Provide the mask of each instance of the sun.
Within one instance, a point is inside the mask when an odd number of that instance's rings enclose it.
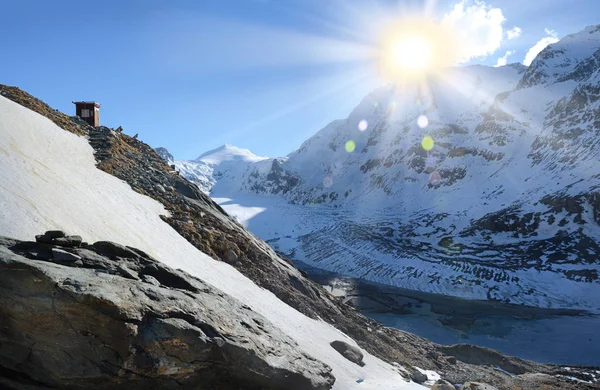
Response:
[[[445,25],[421,18],[397,20],[382,30],[379,46],[380,57],[379,64],[381,76],[386,80],[394,82],[399,81],[419,80],[433,72],[437,72],[444,68],[452,65],[456,62],[457,54],[461,52],[461,44],[454,31]]]
[[[425,71],[431,67],[433,58],[433,50],[431,42],[425,37],[418,35],[406,35],[399,38],[397,42],[392,44],[390,50],[392,50],[391,57],[398,67],[413,71],[420,70]]]

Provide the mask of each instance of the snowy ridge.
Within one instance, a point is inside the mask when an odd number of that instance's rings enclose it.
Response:
[[[593,55],[596,51],[600,50],[600,25],[587,26],[582,32],[568,35],[556,43],[549,45],[541,51],[532,63],[519,84],[519,88],[530,87],[539,84],[547,85],[556,82],[565,81],[581,62]]]
[[[198,185],[205,193],[209,193],[218,180],[224,191],[229,191],[240,187],[239,178],[251,164],[268,159],[267,157],[257,156],[247,149],[238,148],[229,144],[225,144],[217,148],[204,153],[194,160],[183,160],[175,162],[176,169],[181,172],[184,176]]]
[[[238,148],[232,145],[226,144],[204,153],[198,157],[195,161],[202,161],[209,164],[218,165],[224,162],[234,161],[255,162],[267,159],[266,157],[257,156],[247,149]]]
[[[174,268],[180,268],[220,289],[263,315],[297,342],[302,350],[330,365],[337,380],[334,389],[356,389],[358,379],[364,379],[359,388],[369,389],[384,388],[409,389],[422,387],[413,383],[404,382],[394,367],[366,353],[364,367],[357,367],[328,345],[331,341],[341,339],[354,345],[353,341],[331,326],[308,318],[285,304],[268,291],[260,288],[229,265],[214,260],[196,249],[158,217],[166,212],[160,204],[135,192],[123,182],[97,169],[91,148],[85,139],[63,131],[47,119],[4,98],[0,97],[0,211],[0,234],[26,240],[43,230],[60,229],[81,233],[85,241],[109,240],[118,241],[141,249]]]
[[[265,160],[240,168],[219,191],[219,178],[211,195],[228,199],[222,206],[242,220],[253,232],[290,257],[327,270],[402,287],[478,299],[487,299],[546,307],[567,307],[600,311],[600,175],[596,164],[600,159],[600,26],[592,26],[577,34],[570,35],[541,52],[529,68],[513,64],[496,68],[477,66],[451,69],[429,77],[426,88],[385,86],[369,94],[345,119],[330,123],[284,159]],[[431,137],[434,147],[426,151],[422,145],[423,137]],[[243,213],[244,207],[251,207],[255,212]],[[270,195],[263,198],[248,193]]]

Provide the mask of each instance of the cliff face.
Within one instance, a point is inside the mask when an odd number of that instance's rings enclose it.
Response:
[[[476,379],[504,388],[515,385],[525,388],[535,388],[531,379],[524,374],[532,372],[556,374],[560,368],[505,358],[520,367],[524,375],[513,377],[490,366],[483,360],[479,363],[455,352],[449,353],[439,346],[408,333],[387,328],[361,315],[329,294],[319,286],[306,278],[287,260],[279,256],[264,242],[258,239],[231,218],[214,202],[194,185],[173,171],[155,151],[143,142],[105,127],[93,128],[72,119],[63,129],[76,133],[84,133],[95,153],[98,168],[124,181],[135,191],[159,202],[164,208],[162,219],[190,244],[215,259],[232,265],[256,284],[271,292],[279,299],[307,316],[317,320],[313,324],[330,324],[353,339],[362,350],[387,362],[403,367],[397,375],[398,380],[405,376],[420,382],[426,380],[414,366],[436,371],[454,383],[462,383]],[[169,291],[157,290],[152,293],[162,294],[157,305],[162,307],[164,298],[184,294],[189,285],[200,290],[195,281],[174,285],[145,271],[146,265],[138,273],[135,261],[125,265],[148,280],[158,279],[158,288],[179,290],[171,295]],[[0,93],[10,90],[12,98],[25,106],[38,107],[40,113],[52,119],[56,112],[22,91],[0,86]],[[92,275],[75,267],[67,267],[63,272],[72,273],[75,287],[102,277],[103,272]],[[25,375],[34,368],[8,361],[0,364],[11,372],[11,377]],[[550,388],[568,388],[573,387],[562,377],[542,376]],[[331,383],[326,367],[315,362],[314,371],[324,384]],[[109,272],[111,280],[129,283],[146,290],[154,289],[132,278],[131,282]],[[258,293],[252,286],[252,294],[236,291],[238,298],[249,300],[257,308],[262,303],[252,296]],[[25,266],[56,270],[56,265],[32,263],[20,257],[16,259]],[[228,285],[217,275],[204,274],[214,284],[219,284],[233,292],[234,286]],[[177,323],[176,327],[187,327],[180,318],[169,314],[158,319]],[[366,356],[365,373],[377,363],[372,357]],[[334,373],[343,367],[328,354],[330,360],[322,362],[328,365],[335,361]],[[277,326],[284,334],[293,329],[283,329],[285,322],[279,317]],[[12,265],[15,251],[2,255]],[[184,320],[196,327],[201,323],[186,316]],[[139,236],[139,243],[146,243],[152,238]],[[261,313],[270,313],[270,307],[261,307]],[[172,299],[171,306],[179,307],[179,300]],[[117,263],[105,266],[117,270]],[[125,343],[133,343],[135,339],[128,338]],[[11,252],[17,243],[10,242]],[[212,272],[216,269],[208,267],[205,272]],[[138,307],[134,311],[143,312],[144,308]],[[160,323],[165,326],[172,330],[172,325]],[[193,328],[191,334],[201,334]],[[157,258],[164,263],[169,259]],[[17,337],[12,333],[7,339]],[[224,323],[232,318],[223,318]],[[312,342],[306,341],[304,348]],[[148,364],[142,370],[150,369]],[[336,376],[336,384],[341,379]],[[76,256],[85,258],[76,252]]]
[[[299,351],[297,344],[265,318],[218,290],[191,275],[167,267],[140,250],[109,242],[68,246],[38,242],[26,242],[0,237],[0,384],[17,388],[31,387],[73,389],[168,389],[172,388],[225,389],[330,389],[335,380],[330,367]]]

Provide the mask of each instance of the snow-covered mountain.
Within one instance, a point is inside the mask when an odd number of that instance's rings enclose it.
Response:
[[[387,85],[369,94],[345,119],[332,122],[285,158],[230,163],[225,173],[210,174],[206,168],[200,181],[183,162],[175,163],[186,177],[199,183],[208,182],[212,197],[222,198],[223,208],[243,219],[249,228],[288,256],[320,268],[388,284],[463,297],[487,299],[546,307],[569,307],[600,310],[600,167],[600,26],[591,26],[544,49],[529,67],[513,64],[496,68],[481,66],[454,68],[429,76],[426,83],[412,86]]]
[[[235,190],[241,185],[238,181],[250,164],[267,159],[267,157],[263,157],[257,156],[247,149],[243,149],[227,144],[204,153],[194,160],[181,160],[175,162],[176,169],[181,172],[184,176],[198,185],[204,192],[209,193],[218,182],[220,187],[225,191]],[[164,151],[170,155],[165,148],[157,148],[155,149],[164,159],[169,160],[159,152]]]
[[[159,156],[162,158],[170,165],[174,163],[174,159],[173,155],[165,148],[163,147],[159,147],[154,150],[159,154]]]

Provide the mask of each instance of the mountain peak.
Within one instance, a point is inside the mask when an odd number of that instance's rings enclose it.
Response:
[[[257,156],[248,149],[239,148],[230,144],[226,144],[201,154],[195,161],[202,161],[206,163],[217,165],[225,161],[241,161],[254,162],[263,160],[269,157]]]
[[[173,156],[166,148],[162,147],[158,147],[154,149],[160,157],[164,159],[168,164],[173,164],[174,160],[174,158]]]
[[[592,25],[579,32],[565,36],[557,42],[549,45],[540,52],[535,58],[524,75],[517,88],[525,88],[537,85],[547,85],[568,80],[579,64],[587,60],[596,52],[600,49],[600,25]]]

